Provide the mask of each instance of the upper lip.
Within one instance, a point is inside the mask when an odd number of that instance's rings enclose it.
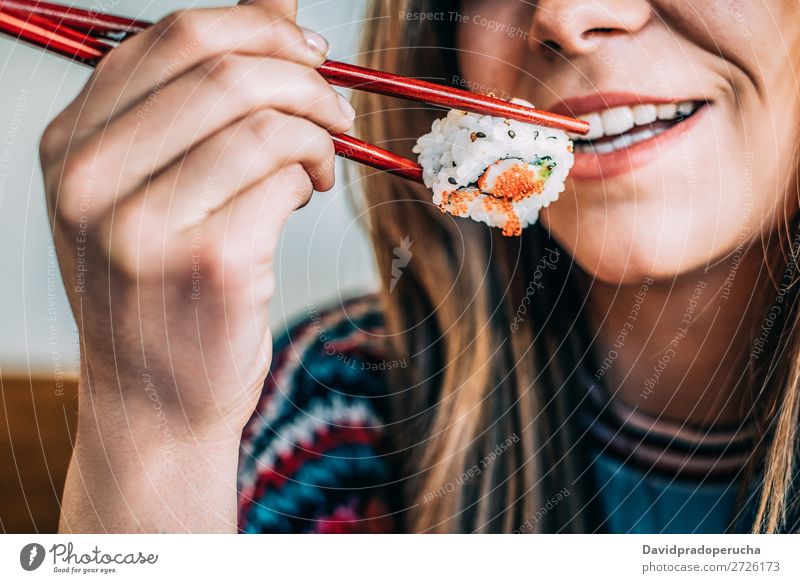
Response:
[[[596,93],[583,96],[566,98],[552,105],[547,110],[560,115],[576,117],[582,115],[622,106],[633,106],[643,104],[652,104],[675,103],[687,101],[698,101],[691,98],[679,98],[636,94],[628,92],[609,92],[605,93]]]

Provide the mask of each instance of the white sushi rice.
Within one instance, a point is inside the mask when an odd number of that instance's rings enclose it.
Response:
[[[444,118],[435,120],[429,133],[420,137],[413,150],[423,170],[423,181],[433,192],[433,201],[444,211],[454,215],[468,217],[495,227],[505,228],[509,216],[496,205],[486,205],[483,199],[494,196],[481,191],[467,203],[455,205],[448,201],[447,192],[476,190],[476,182],[493,163],[505,159],[518,159],[536,166],[545,164],[552,170],[541,192],[511,203],[522,229],[536,222],[540,210],[558,199],[574,161],[571,142],[564,131],[542,127],[500,117],[484,116],[451,109]],[[524,100],[514,99],[516,103],[532,105]]]

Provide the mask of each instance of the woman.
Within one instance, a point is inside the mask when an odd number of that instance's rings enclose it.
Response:
[[[62,529],[69,531],[230,531],[238,527],[247,532],[413,531],[428,532],[788,532],[798,529],[796,461],[800,373],[796,304],[798,71],[800,30],[782,30],[779,23],[796,21],[800,7],[793,2],[558,1],[374,2],[362,59],[367,66],[528,98],[540,107],[586,117],[593,123],[592,140],[576,141],[576,164],[566,191],[519,240],[438,212],[423,188],[381,174],[366,177],[364,199],[369,229],[386,290],[332,309],[319,309],[272,345],[265,312],[273,290],[272,256],[286,216],[333,183],[333,149],[328,134],[351,129],[354,112],[313,70],[327,52],[324,39],[295,25],[293,0],[260,0],[245,6],[174,14],[106,56],[80,96],[47,129],[40,148],[62,272],[81,333],[82,365],[78,438],[64,494]],[[406,153],[438,113],[369,95],[358,95],[359,136]]]

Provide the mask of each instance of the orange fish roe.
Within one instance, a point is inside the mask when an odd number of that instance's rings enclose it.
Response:
[[[475,188],[461,190],[446,191],[442,193],[442,202],[438,205],[441,212],[462,217],[468,216],[468,205],[481,195],[481,202],[485,211],[489,213],[498,211],[504,214],[506,219],[502,232],[503,236],[520,236],[522,231],[520,220],[512,204],[512,200],[488,195]]]
[[[479,194],[479,190],[473,189],[471,190],[465,190],[447,191],[442,194],[442,200],[439,206],[442,212],[448,212],[456,216],[466,216],[468,213],[468,204],[474,200]],[[445,208],[448,204],[450,208]]]
[[[512,206],[511,201],[507,200],[502,200],[502,206],[507,218],[507,221],[503,228],[502,234],[507,237],[516,236],[521,236],[522,229],[519,218]]]
[[[544,181],[538,178],[538,173],[531,169],[528,164],[520,163],[512,166],[497,176],[490,192],[493,196],[515,201],[520,201],[534,194],[542,194],[544,187]],[[487,182],[490,169],[487,169],[477,182],[478,187],[485,192],[489,192]]]
[[[494,198],[486,195],[482,200],[485,211],[488,213],[498,210],[505,214],[506,218],[506,222],[503,227],[502,234],[507,237],[514,236],[520,236],[522,231],[520,221],[518,216],[513,208],[511,200]]]

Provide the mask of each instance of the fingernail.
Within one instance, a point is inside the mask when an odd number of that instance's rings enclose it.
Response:
[[[337,93],[339,104],[340,109],[344,115],[348,120],[353,120],[355,117],[355,110],[346,98],[342,94]]]
[[[307,46],[322,57],[326,58],[329,52],[329,44],[326,39],[317,33],[309,29],[302,27],[300,27],[305,39]]]

